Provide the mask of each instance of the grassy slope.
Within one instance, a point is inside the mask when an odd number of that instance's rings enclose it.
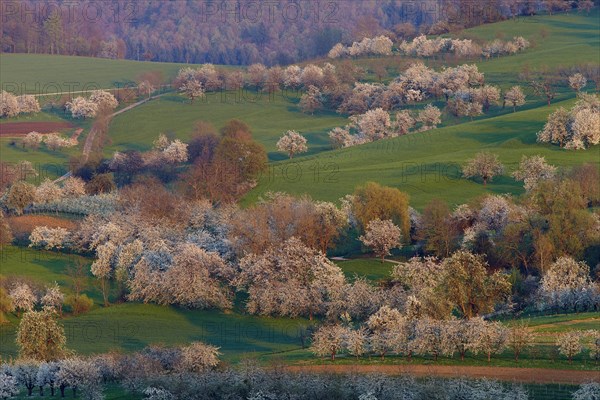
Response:
[[[284,155],[276,152],[276,142],[287,129],[295,129],[306,135],[311,145],[311,154],[330,148],[326,133],[333,127],[345,124],[345,119],[333,113],[323,113],[316,117],[300,113],[295,104],[297,96],[288,96],[282,92],[270,97],[265,94],[255,97],[256,93],[237,94],[237,99],[231,95],[223,96],[217,93],[208,94],[206,100],[192,104],[179,95],[168,95],[116,117],[112,123],[110,133],[113,143],[105,152],[110,155],[112,150],[133,148],[141,150],[148,150],[158,135],[164,132],[174,132],[177,137],[185,139],[190,137],[195,122],[201,120],[209,121],[219,128],[232,118],[243,120],[252,127],[254,137],[265,146],[272,160],[284,159]]]
[[[552,146],[535,143],[535,133],[543,127],[549,113],[559,105],[570,106],[574,95],[566,88],[560,88],[557,100],[550,109],[528,91],[528,104],[516,114],[496,109],[477,121],[446,127],[433,131],[369,144],[273,164],[269,174],[261,180],[260,185],[246,197],[245,203],[252,202],[266,191],[286,191],[298,194],[307,192],[319,199],[334,200],[352,191],[354,186],[369,180],[396,187],[410,194],[413,207],[420,209],[434,197],[443,197],[452,205],[486,192],[518,194],[522,192],[522,185],[507,176],[501,177],[485,189],[481,184],[460,179],[459,165],[482,149],[498,153],[503,163],[514,170],[522,155],[542,154],[551,163],[562,166],[570,166],[586,162],[600,162],[600,146],[581,152],[565,151]],[[468,35],[490,40],[503,31],[507,37],[522,35],[537,42],[535,47],[515,56],[477,62],[489,82],[506,88],[518,83],[518,74],[524,66],[538,68],[546,65],[552,68],[588,62],[597,62],[600,57],[600,40],[597,34],[599,10],[595,9],[591,15],[565,15],[525,18],[477,27],[466,31]],[[541,29],[550,33],[544,41],[540,38]]]
[[[23,54],[2,54],[0,58],[2,66],[0,74],[0,80],[4,88],[9,88],[16,84],[20,91],[27,93],[51,93],[69,91],[87,90],[93,88],[110,88],[121,87],[137,78],[140,73],[151,71],[161,71],[167,79],[174,77],[179,69],[187,64],[140,62],[129,60],[115,60],[85,57]]]
[[[460,165],[480,151],[485,150],[497,153],[509,172],[515,169],[523,154],[530,155],[541,154],[553,165],[570,166],[587,162],[599,162],[598,146],[585,151],[575,152],[544,144],[537,144],[535,133],[541,129],[549,113],[559,106],[571,106],[573,100],[543,107],[397,138],[376,142],[361,146],[324,153],[314,156],[276,163],[271,166],[270,175],[262,179],[258,188],[249,194],[246,201],[252,201],[267,191],[286,191],[296,194],[308,192],[315,198],[334,201],[353,190],[354,186],[370,180],[398,188],[410,194],[412,207],[420,209],[433,198],[442,197],[451,204],[457,204],[475,196],[488,192],[495,193],[522,193],[522,185],[506,175],[496,179],[486,187],[479,183],[460,178]]]

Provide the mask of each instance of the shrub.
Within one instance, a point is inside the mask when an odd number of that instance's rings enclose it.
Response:
[[[74,315],[78,315],[83,314],[89,311],[93,305],[93,300],[84,294],[79,295],[68,295],[65,301],[65,305],[69,308]]]

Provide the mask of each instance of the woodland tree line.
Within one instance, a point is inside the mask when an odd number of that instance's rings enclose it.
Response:
[[[2,8],[3,17],[0,51],[18,53],[40,53],[173,62],[248,65],[259,62],[269,65],[281,65],[326,55],[335,44],[341,42],[348,43],[383,34],[396,39],[411,37],[417,33],[438,34],[523,15],[532,15],[541,12],[562,12],[574,9],[588,10],[595,4],[590,0],[489,0],[484,2],[469,0],[397,0],[375,1],[352,0],[332,2],[318,6],[309,1],[299,1],[291,13],[287,1],[275,2],[274,10],[256,10],[257,2],[246,0],[225,2],[226,11],[216,10],[208,2],[191,0],[171,2],[131,1],[122,0],[109,3],[104,3],[88,0],[78,2],[75,6],[68,0],[41,1],[33,0],[8,1]]]

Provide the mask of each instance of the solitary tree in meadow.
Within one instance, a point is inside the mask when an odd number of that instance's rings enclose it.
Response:
[[[504,171],[504,166],[498,161],[498,155],[487,152],[481,152],[476,155],[474,159],[469,160],[462,170],[465,178],[481,177],[483,180],[484,186],[496,176],[501,175]]]
[[[307,139],[297,132],[298,131],[289,130],[280,139],[277,143],[277,147],[280,151],[288,153],[290,159],[292,159],[295,154],[307,152],[308,150],[307,144]]]

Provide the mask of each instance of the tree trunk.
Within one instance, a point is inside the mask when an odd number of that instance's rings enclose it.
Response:
[[[109,306],[107,289],[107,285],[106,278],[103,278],[102,283],[102,288],[104,304],[104,307],[108,307]]]
[[[61,397],[64,398],[65,396],[65,388],[67,388],[63,385],[60,385],[60,387]]]
[[[491,361],[491,352],[488,352],[487,355],[487,360],[489,364]]]

